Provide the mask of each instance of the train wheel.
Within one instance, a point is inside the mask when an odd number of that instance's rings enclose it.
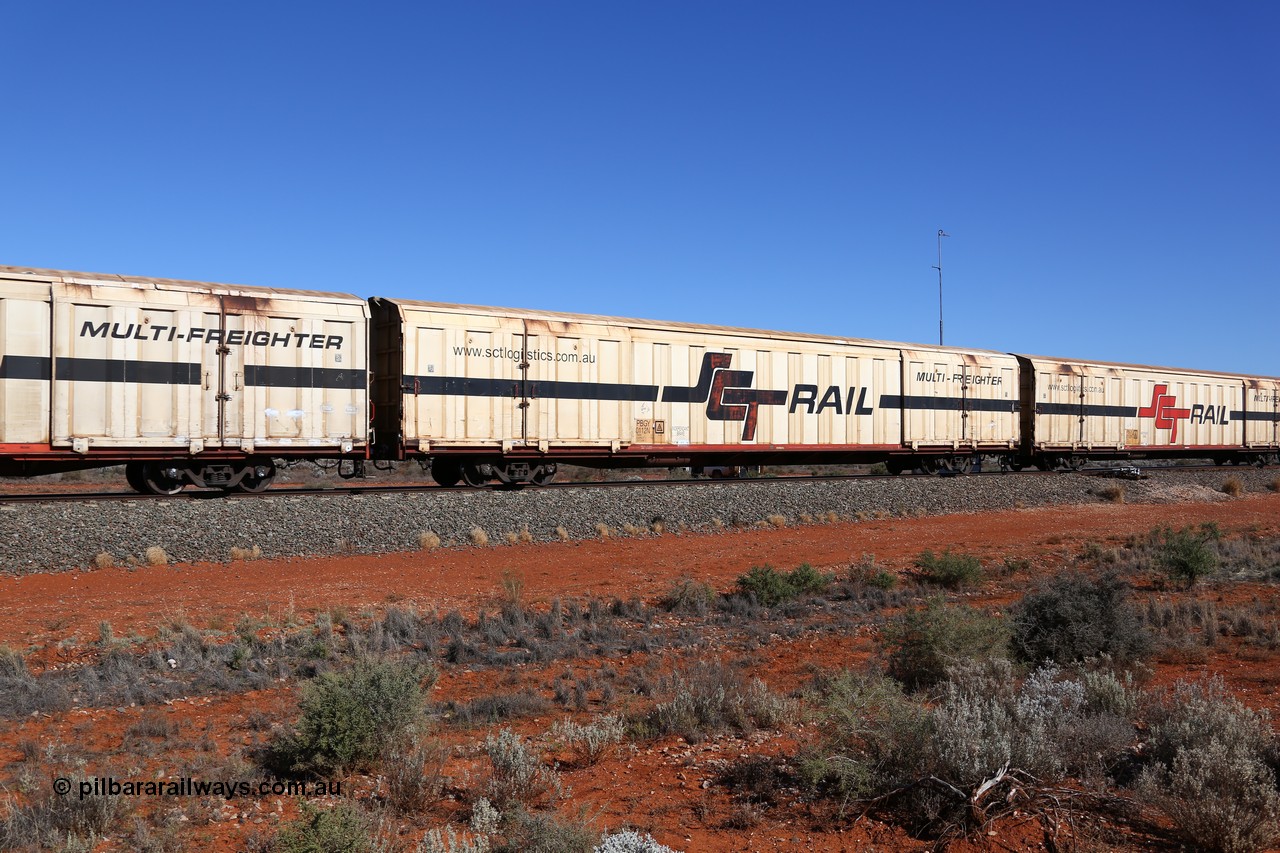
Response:
[[[1066,458],[1065,463],[1065,467],[1070,471],[1077,471],[1084,467],[1088,460],[1086,457],[1078,455],[1071,455]]]
[[[461,475],[464,482],[471,487],[484,487],[492,478],[491,470],[487,470],[491,466],[473,463],[466,463],[461,466]]]
[[[125,469],[125,475],[128,485],[136,491],[143,494],[147,494],[151,493],[145,481],[143,473],[144,463],[138,462],[131,462],[126,464]]]
[[[274,464],[270,459],[258,461],[250,466],[242,479],[234,487],[237,491],[249,493],[260,493],[266,491],[273,483],[277,472]]]
[[[462,480],[463,474],[462,466],[457,460],[444,458],[433,458],[430,467],[430,475],[437,484],[444,487],[454,487]]]
[[[557,468],[556,464],[546,464],[539,467],[536,473],[532,476],[531,481],[534,485],[541,486],[546,485],[552,482],[556,474]]]
[[[1036,465],[1041,471],[1050,472],[1055,470],[1060,466],[1060,461],[1057,457],[1046,455],[1036,461]]]
[[[160,495],[174,495],[180,493],[186,485],[182,480],[173,478],[167,473],[165,463],[151,462],[143,463],[141,474],[142,481],[145,487],[145,493]]]

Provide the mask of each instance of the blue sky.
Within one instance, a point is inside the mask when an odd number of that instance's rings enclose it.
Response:
[[[1276,341],[1280,256],[1280,6],[1274,3],[1102,2],[599,2],[327,3],[8,3],[0,11],[0,85],[6,119],[1,135],[0,263],[701,322],[930,343],[937,340],[936,231],[942,227],[948,345],[1280,375]]]

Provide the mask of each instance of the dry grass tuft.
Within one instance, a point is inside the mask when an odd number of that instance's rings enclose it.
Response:
[[[570,535],[566,528],[562,525],[555,527],[555,531],[560,540],[564,542],[570,541]]]
[[[1127,490],[1123,483],[1112,483],[1101,488],[1095,493],[1100,497],[1113,503],[1121,504],[1125,502]]]
[[[778,514],[771,514],[764,520],[775,528],[783,528],[787,526],[786,518],[782,515]]]
[[[716,530],[722,530],[724,526],[723,521],[718,517],[713,517],[711,520],[712,527]]]
[[[98,569],[106,569],[114,567],[116,563],[112,555],[106,552],[99,552],[93,559],[93,565]]]
[[[505,569],[502,574],[501,583],[505,602],[515,607],[519,607],[522,602],[525,583],[524,576],[510,569]]]
[[[518,542],[525,544],[529,544],[533,542],[533,537],[527,524],[523,525],[518,533]]]
[[[261,557],[261,547],[254,545],[250,548],[243,548],[235,546],[231,547],[229,551],[229,558],[231,562],[253,560]]]
[[[158,546],[151,546],[145,550],[144,557],[147,565],[154,566],[164,565],[168,563],[168,557],[164,549]]]
[[[1280,478],[1276,478],[1266,485],[1268,489],[1273,492],[1280,492]]]
[[[655,534],[660,536],[664,534],[666,529],[665,523],[660,520],[656,520],[651,524],[652,530]]]
[[[1221,491],[1226,494],[1233,497],[1239,497],[1244,491],[1244,487],[1243,483],[1239,477],[1232,476],[1226,479],[1221,486]]]
[[[631,522],[626,522],[622,527],[627,536],[638,536],[645,532],[644,529],[630,523]]]
[[[479,526],[472,528],[469,535],[471,542],[477,546],[483,547],[489,545],[489,539],[488,534]]]
[[[806,512],[801,512],[799,515],[799,519],[802,524],[810,524],[814,523],[814,517],[810,514]]]
[[[825,521],[832,524],[840,522],[842,519],[839,513],[833,510],[829,510],[824,517]]]
[[[508,545],[514,546],[518,544],[519,540],[517,532],[510,531],[504,534],[504,539]]]
[[[595,530],[601,539],[606,539],[610,538],[612,531],[608,525],[602,522],[595,524]]]
[[[424,531],[419,534],[418,541],[421,550],[432,550],[441,546],[441,540],[439,536],[433,532],[429,531]]]

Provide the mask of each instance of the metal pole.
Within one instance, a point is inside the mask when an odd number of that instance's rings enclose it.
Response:
[[[934,268],[938,271],[939,303],[939,345],[943,346],[943,286],[942,267],[941,238],[950,236],[941,229],[937,230],[937,241],[938,263]]]

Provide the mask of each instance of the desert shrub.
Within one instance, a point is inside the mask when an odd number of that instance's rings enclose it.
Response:
[[[847,801],[867,797],[908,784],[924,772],[931,739],[932,722],[923,706],[907,697],[899,683],[889,678],[844,673],[831,680],[821,691],[816,703],[820,733],[817,748],[801,758],[800,767],[802,776],[811,786]]]
[[[1198,528],[1185,527],[1176,531],[1167,527],[1157,529],[1150,535],[1156,564],[1164,570],[1171,579],[1182,582],[1187,589],[1193,587],[1199,579],[1214,572],[1220,561],[1215,545],[1221,536],[1214,525],[1202,525]]]
[[[418,726],[425,709],[424,680],[428,690],[437,675],[433,669],[398,662],[360,661],[347,671],[323,673],[304,687],[300,703],[301,715],[293,730],[278,737],[269,752],[268,763],[284,772],[305,772],[330,775],[372,765],[388,747]]]
[[[477,526],[472,528],[469,534],[470,541],[475,545],[479,547],[486,547],[489,543],[489,537],[487,533],[483,528]]]
[[[1151,640],[1135,609],[1128,601],[1129,585],[1112,573],[1095,580],[1074,573],[1056,578],[1038,591],[1027,595],[1011,609],[1011,647],[1015,656],[1029,663],[1048,661],[1071,663],[1105,654],[1118,661],[1139,660],[1151,650]]]
[[[272,840],[269,847],[270,853],[318,853],[332,851],[344,853],[372,853],[375,849],[372,821],[357,806],[343,801],[329,809],[320,809],[304,800],[300,816],[283,827]]]
[[[71,783],[70,793],[65,795],[56,794],[51,786],[40,789],[23,804],[10,803],[8,812],[0,822],[0,850],[16,850],[31,848],[58,850],[93,849],[95,843],[129,812],[128,803],[118,795],[88,796],[81,798],[78,794],[80,783],[87,778],[77,774],[68,777]]]
[[[435,828],[427,831],[423,838],[414,848],[414,853],[490,853],[492,848],[487,835],[463,835],[454,830],[452,826],[446,825],[443,829]]]
[[[461,705],[451,702],[446,705],[446,714],[452,717],[453,721],[464,726],[491,724],[505,720],[531,716],[547,712],[553,706],[546,698],[530,689],[526,689],[512,693],[495,694],[478,697]]]
[[[553,814],[531,813],[520,807],[515,807],[504,813],[500,829],[502,841],[493,847],[494,853],[592,853],[595,847],[596,834],[588,828],[585,819],[571,820],[562,819]]]
[[[667,611],[704,617],[717,598],[717,592],[708,584],[686,577],[675,581],[661,603]]]
[[[923,580],[952,589],[969,584],[980,579],[982,574],[981,563],[976,556],[952,552],[949,548],[936,556],[932,550],[926,550],[917,557],[915,564]]]
[[[673,849],[659,843],[652,836],[629,830],[614,833],[605,833],[592,853],[677,853]]]
[[[883,590],[893,589],[897,582],[897,576],[876,562],[875,556],[871,554],[864,554],[861,559],[850,567],[849,576],[849,581],[855,585],[868,586]]]
[[[1120,483],[1110,483],[1095,490],[1095,494],[1105,500],[1115,503],[1124,503],[1127,492],[1126,487]]]
[[[717,662],[700,661],[686,672],[673,674],[669,684],[670,700],[657,704],[649,717],[653,728],[659,734],[678,734],[690,742],[697,742],[709,733],[726,730],[748,731],[755,726],[772,728],[780,724],[791,712],[789,703],[771,693],[763,682],[757,679],[745,680],[740,673]]]
[[[580,724],[568,719],[557,721],[551,729],[551,735],[561,740],[568,746],[578,752],[585,764],[593,764],[606,754],[612,747],[622,741],[626,728],[623,718],[614,714],[605,714],[594,719],[586,724]]]
[[[763,606],[769,607],[790,599],[794,594],[784,573],[779,572],[770,566],[753,566],[748,572],[738,577],[736,583],[739,589],[745,594],[752,597]]]
[[[438,741],[407,738],[387,751],[379,768],[386,779],[388,804],[404,814],[421,811],[440,795],[444,784],[444,767],[450,751]]]
[[[1224,480],[1220,488],[1223,493],[1233,497],[1238,497],[1243,493],[1244,489],[1243,483],[1239,477],[1232,476]]]
[[[925,608],[908,612],[888,622],[882,633],[883,650],[887,653],[889,674],[911,689],[929,687],[944,680],[949,666],[968,658],[983,659],[1004,657],[1007,653],[1008,632],[1001,620],[980,613],[966,606],[948,606],[940,596],[928,600]]]
[[[753,597],[761,606],[770,607],[803,595],[817,594],[825,590],[831,581],[831,577],[817,571],[807,563],[799,566],[788,573],[780,572],[767,565],[753,567],[746,573],[738,577],[736,583],[741,593]]]
[[[820,594],[826,590],[832,579],[830,575],[819,572],[807,563],[803,563],[791,571],[787,577],[787,581],[795,596]]]
[[[1254,712],[1228,694],[1220,677],[1192,684],[1179,683],[1151,708],[1150,763],[1139,780],[1139,791],[1172,820],[1180,833],[1200,850],[1240,853],[1268,848],[1280,835],[1280,800],[1275,787],[1276,740],[1267,714]]]
[[[517,733],[505,727],[486,737],[484,747],[491,765],[487,788],[488,797],[503,810],[519,804],[528,804],[545,797],[554,801],[562,792],[562,785],[558,774],[554,769],[544,766],[540,756],[531,749]]]
[[[1019,686],[1008,661],[994,659],[983,662],[970,661],[953,669],[939,699],[931,701],[909,697],[898,683],[882,677],[843,675],[827,686],[819,703],[819,744],[800,763],[803,776],[816,788],[845,798],[866,800],[900,812],[919,829],[979,821],[987,808],[1001,808],[1001,791],[1058,780],[1070,773],[1087,772],[1121,754],[1133,735],[1131,722],[1089,704],[1089,691],[1080,679],[1066,678],[1053,666],[1035,671]]]

